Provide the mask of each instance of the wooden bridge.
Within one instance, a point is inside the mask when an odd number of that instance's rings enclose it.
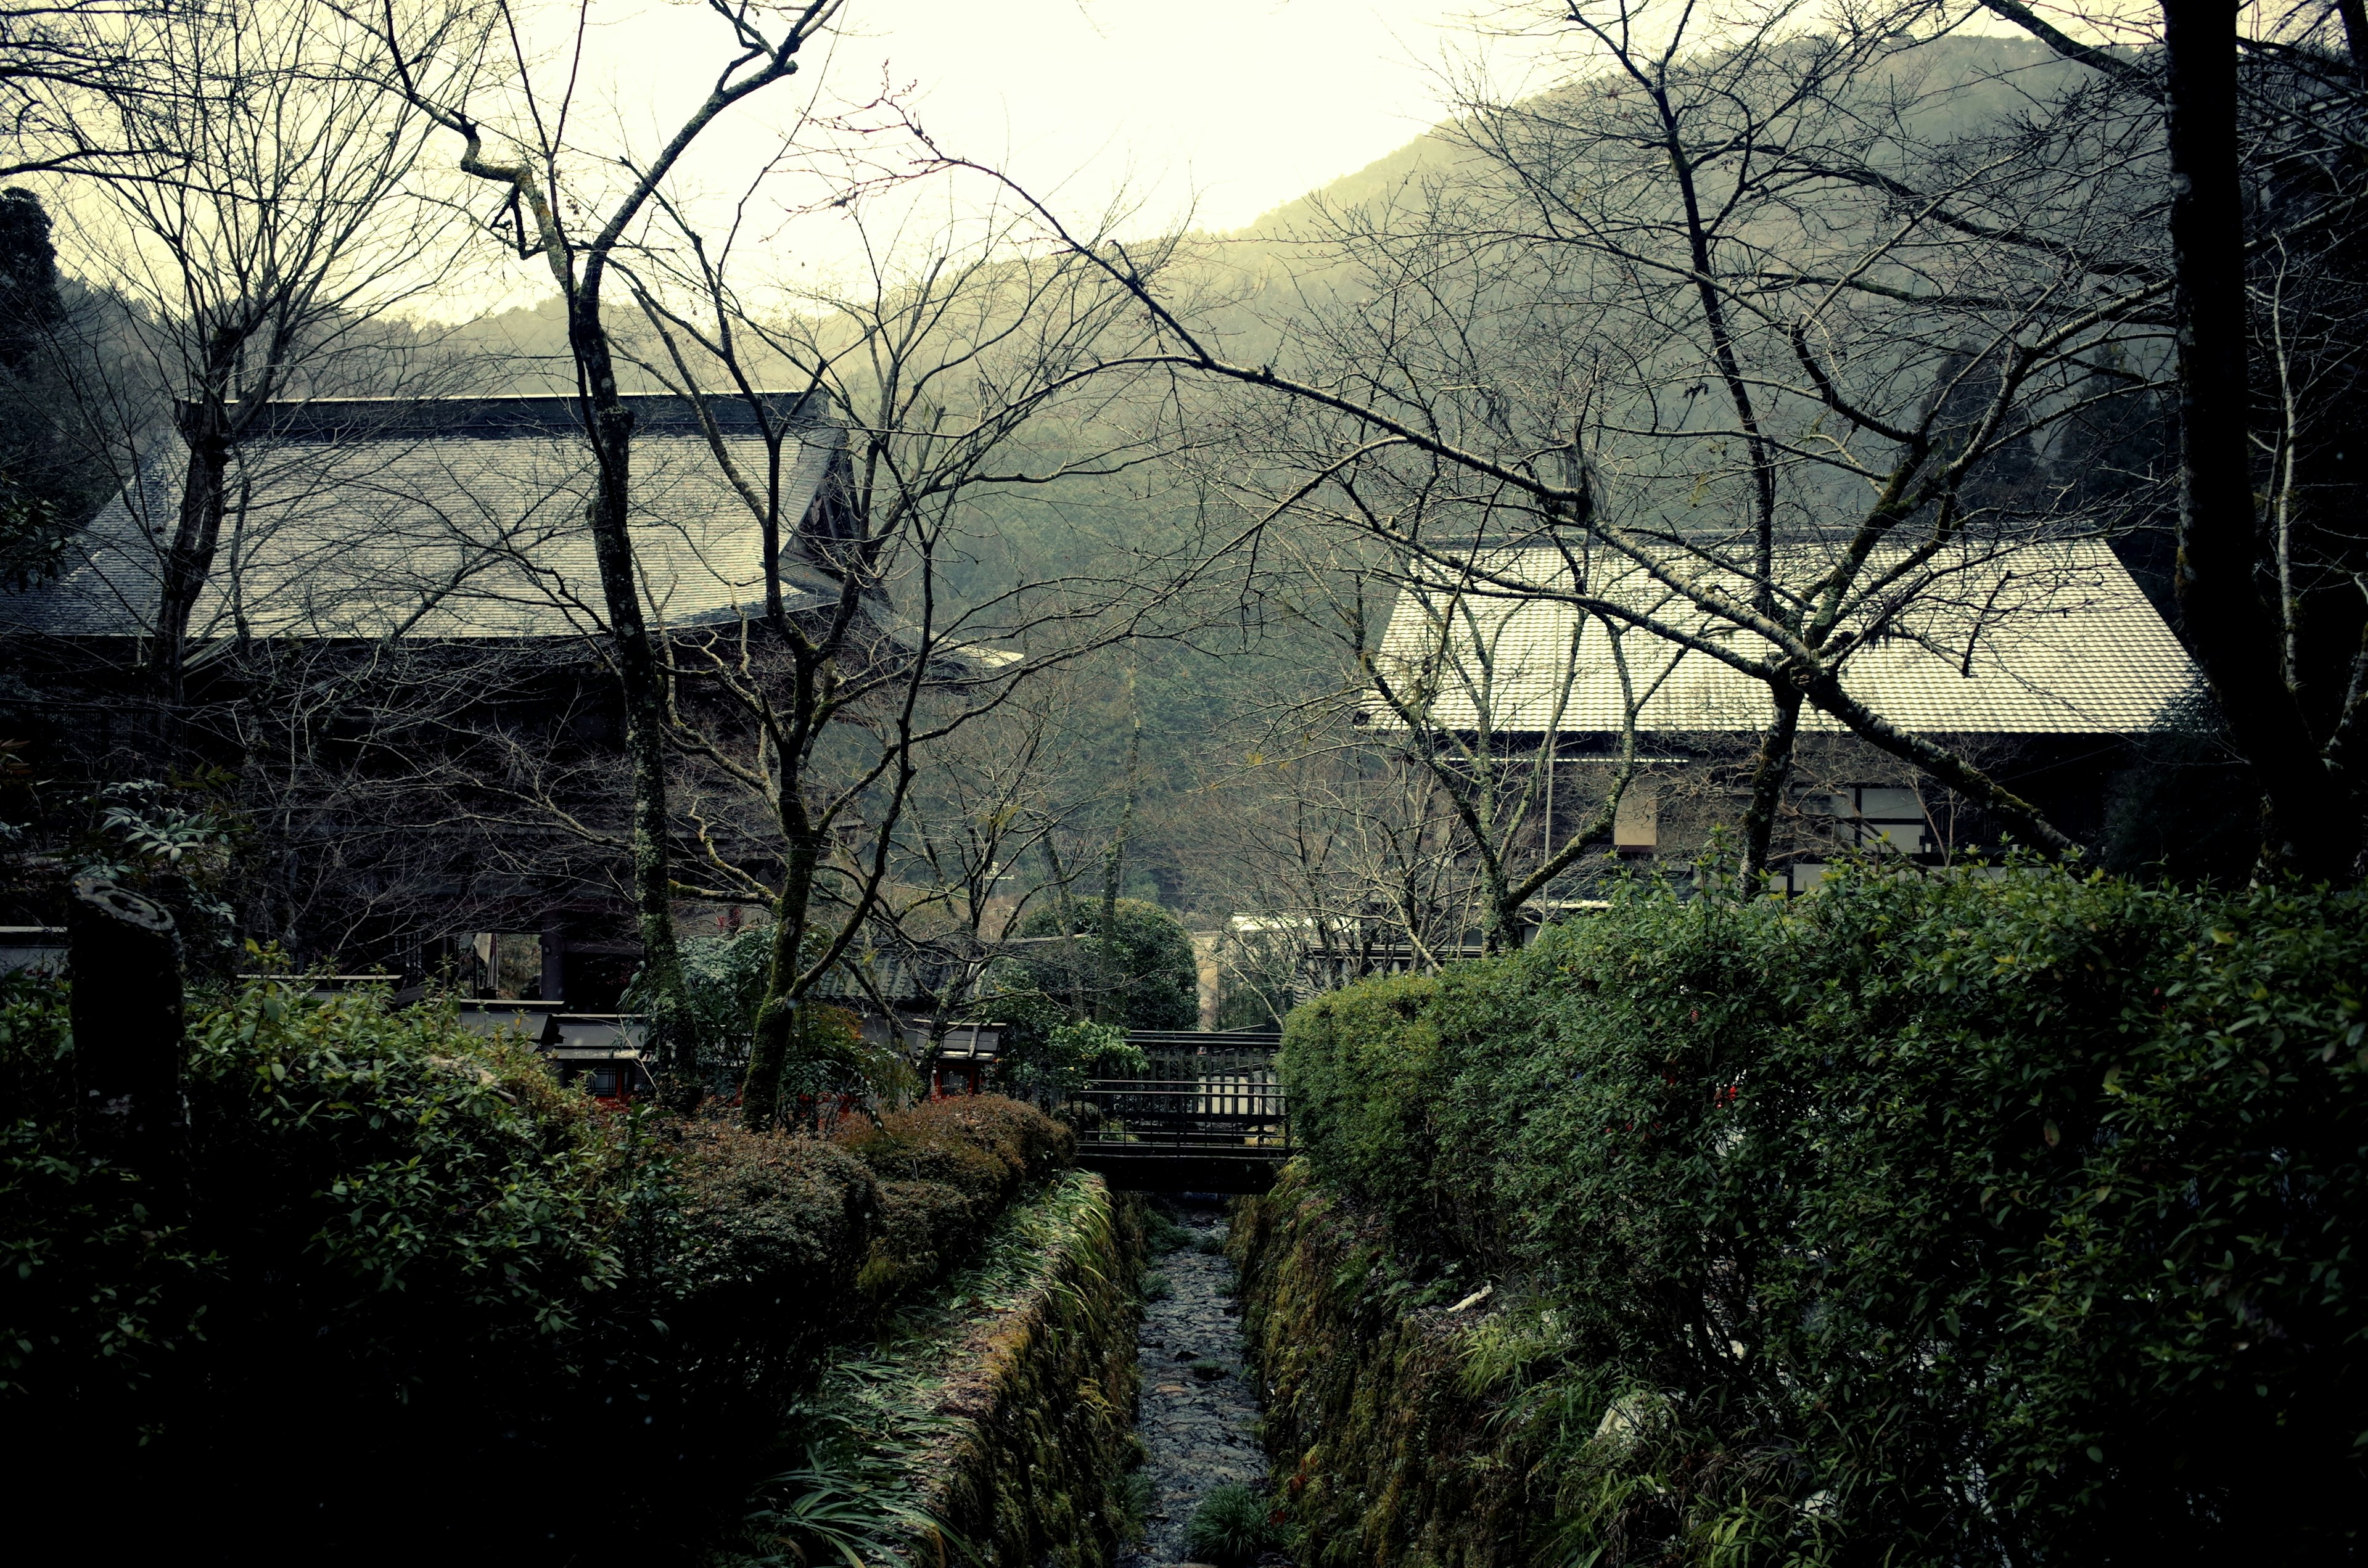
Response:
[[[1287,1101],[1273,1065],[1280,1035],[1271,1030],[1208,1034],[1135,1031],[1127,1038],[1148,1056],[1150,1066],[1142,1075],[1093,1080],[1071,1097],[1069,1120],[1079,1129],[1078,1164],[1107,1176],[1115,1187],[1142,1191],[1236,1193],[1265,1191],[1292,1151]]]

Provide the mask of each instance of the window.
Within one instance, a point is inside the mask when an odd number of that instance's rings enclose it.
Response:
[[[620,1070],[612,1066],[592,1068],[586,1074],[588,1092],[596,1097],[616,1097],[620,1092]]]
[[[541,995],[542,949],[541,936],[531,933],[475,933],[471,940],[477,966],[476,983],[478,995],[506,1000],[536,999]]]
[[[1621,798],[1613,825],[1614,848],[1618,853],[1645,855],[1657,851],[1657,826],[1658,804],[1656,785],[1649,780],[1634,780]]]
[[[1912,789],[1883,787],[1862,787],[1858,790],[1858,812],[1864,823],[1860,834],[1860,844],[1871,847],[1878,845],[1906,854],[1919,854],[1927,847],[1926,819],[1919,795]]]

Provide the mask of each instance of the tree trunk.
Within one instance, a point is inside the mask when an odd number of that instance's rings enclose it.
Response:
[[[141,1174],[163,1207],[177,1203],[182,1178],[186,1120],[182,1096],[183,987],[175,923],[167,911],[104,880],[76,878],[69,908],[76,1130],[84,1151]]]
[[[694,1107],[700,1092],[696,1050],[681,962],[673,926],[663,677],[643,612],[630,534],[632,414],[621,402],[597,295],[580,287],[570,302],[570,337],[584,398],[586,434],[595,460],[595,488],[586,514],[596,552],[624,710],[631,785],[631,867],[632,897],[643,953],[643,986],[661,1096],[678,1109]]]
[[[792,829],[784,830],[790,848],[780,896],[777,901],[766,988],[754,1026],[749,1061],[743,1082],[741,1117],[746,1129],[762,1131],[772,1126],[779,1114],[781,1080],[798,1037],[801,999],[793,994],[803,964],[803,948],[815,871],[820,862],[820,846],[811,830]]]
[[[1097,1021],[1124,1023],[1124,1009],[1117,994],[1121,979],[1116,965],[1116,906],[1121,892],[1125,850],[1137,801],[1140,745],[1142,725],[1140,707],[1135,703],[1125,766],[1125,791],[1120,821],[1106,855],[1097,961],[1098,994],[1094,1011]],[[1130,701],[1134,699],[1135,671],[1130,667],[1127,681]]]
[[[2164,0],[2165,51],[2180,452],[2176,586],[2190,645],[2203,665],[2237,747],[2250,761],[2265,795],[2263,859],[2315,877],[2348,875],[2360,841],[2357,818],[2314,743],[2282,661],[2280,629],[2255,580],[2260,554],[2249,450],[2244,209],[2237,162],[2236,7],[2226,0]]]
[[[1741,874],[1747,894],[1757,892],[1766,872],[1773,824],[1793,767],[1803,694],[1799,689],[1785,682],[1770,687],[1776,710],[1757,758],[1750,802],[1745,820]]]
[[[210,577],[227,507],[227,468],[233,442],[219,397],[203,396],[176,407],[176,423],[188,450],[174,533],[163,562],[152,665],[156,687],[168,705],[177,708],[185,697],[186,643],[195,607]]]
[[[2338,8],[2344,28],[2347,53],[2357,75],[2368,76],[2368,5],[2362,0],[2338,0]]]

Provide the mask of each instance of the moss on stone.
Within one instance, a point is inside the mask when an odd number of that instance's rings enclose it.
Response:
[[[1230,1228],[1229,1249],[1238,1268],[1246,1338],[1268,1395],[1263,1435],[1290,1511],[1292,1552],[1302,1568],[1496,1568],[1527,1562],[1542,1515],[1528,1478],[1533,1460],[1504,1429],[1494,1400],[1468,1392],[1463,1374],[1470,1324],[1443,1309],[1402,1309],[1374,1283],[1388,1241],[1379,1223],[1324,1195],[1294,1164],[1269,1194],[1239,1201]]]
[[[914,1500],[992,1568],[1101,1568],[1131,1526],[1126,1479],[1141,1460],[1133,1427],[1138,1379],[1134,1345],[1139,1311],[1133,1286],[1145,1252],[1138,1205],[1113,1196],[1099,1176],[1071,1171],[1010,1210],[988,1235],[976,1264],[954,1276],[930,1301],[902,1314],[882,1345],[838,1354],[825,1369],[809,1415],[849,1430],[871,1451],[893,1460],[908,1480]],[[937,1562],[938,1543],[915,1540],[906,1555],[914,1563]]]

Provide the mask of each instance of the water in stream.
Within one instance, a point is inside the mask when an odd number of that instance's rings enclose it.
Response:
[[[1195,1505],[1212,1489],[1231,1481],[1264,1491],[1269,1464],[1256,1438],[1257,1397],[1245,1367],[1238,1306],[1230,1293],[1234,1267],[1215,1247],[1225,1233],[1223,1209],[1208,1204],[1173,1204],[1168,1211],[1191,1232],[1195,1242],[1153,1260],[1173,1290],[1167,1299],[1146,1302],[1138,1351],[1142,1377],[1139,1429],[1148,1453],[1145,1471],[1153,1488],[1144,1542],[1119,1555],[1119,1568],[1152,1568],[1190,1561],[1183,1539]]]

